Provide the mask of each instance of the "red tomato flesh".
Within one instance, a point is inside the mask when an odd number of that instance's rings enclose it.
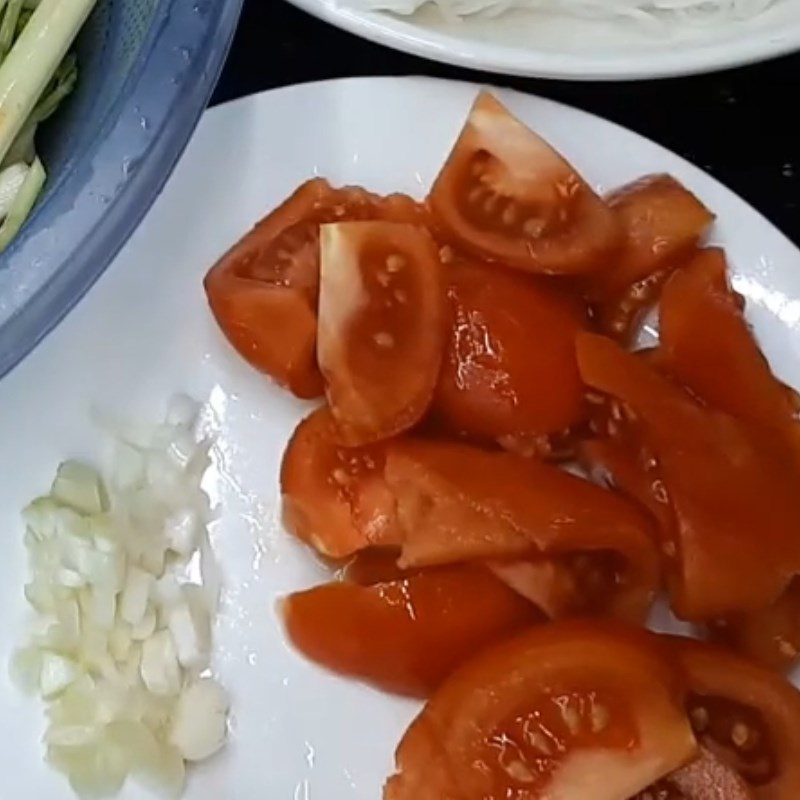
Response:
[[[397,519],[403,542],[400,564],[407,567],[449,563],[486,558],[503,559],[552,557],[578,553],[615,553],[625,566],[615,580],[607,603],[618,615],[639,620],[650,604],[660,578],[651,524],[644,514],[621,497],[552,466],[507,453],[485,451],[466,445],[447,442],[407,440],[393,442],[387,447],[385,478],[397,502]]]
[[[793,393],[774,376],[743,315],[744,300],[728,285],[726,260],[723,250],[714,248],[699,251],[693,260],[672,276],[664,288],[660,305],[660,349],[662,356],[662,368],[711,406],[749,422],[771,428],[782,428],[792,438],[797,437],[796,404]]]
[[[398,773],[387,782],[384,800],[482,800],[486,798],[584,800],[625,800],[682,765],[695,752],[695,741],[683,710],[680,678],[645,635],[599,623],[558,623],[537,627],[474,658],[444,683],[406,733],[396,752]]]
[[[531,277],[502,272],[492,267],[459,265],[452,270],[448,294],[451,306],[452,324],[434,405],[435,413],[449,429],[478,440],[499,441],[512,439],[523,440],[565,430],[581,421],[584,413],[583,386],[578,372],[574,349],[575,335],[587,326],[586,310],[578,301]]]
[[[480,565],[461,565],[422,572],[368,586],[340,583],[332,583],[289,596],[283,606],[284,620],[290,640],[307,657],[337,672],[365,680],[389,692],[426,697],[463,661],[483,648],[540,620],[541,616],[534,606],[499,581]]]
[[[287,200],[261,221],[210,270],[205,279],[205,288],[212,311],[221,329],[238,353],[256,368],[266,373],[299,397],[315,397],[322,394],[323,385],[316,361],[317,296],[319,281],[319,227],[321,223],[339,220],[385,219],[400,222],[419,222],[427,217],[420,206],[406,196],[398,195],[382,198],[355,187],[334,189],[324,179],[318,178],[304,183]]]
[[[319,307],[318,358],[326,383],[327,398],[344,443],[354,445],[366,444],[390,437],[412,427],[426,412],[434,392],[443,353],[446,323],[445,277],[438,250],[430,234],[423,228],[405,224],[374,222],[325,225],[322,229],[322,274]]]
[[[800,692],[782,676],[719,648],[690,639],[676,639],[672,644],[672,651],[685,674],[690,691],[687,701],[687,708],[696,736],[702,745],[739,774],[747,784],[756,800],[796,800],[800,795]]]
[[[298,426],[288,445],[283,458],[280,477],[285,523],[288,529],[323,555],[332,558],[344,558],[368,546],[391,544],[396,538],[394,527],[395,513],[394,500],[383,478],[385,456],[381,446],[346,448],[337,443],[338,430],[327,406],[314,412]]]
[[[542,139],[509,113],[503,105],[485,91],[477,98],[461,134],[430,192],[429,204],[438,227],[454,244],[475,256],[526,271],[553,274],[578,274],[603,269],[609,265],[609,258],[621,241],[621,232],[615,215],[591,189],[570,164]]]
[[[699,405],[690,395],[657,373],[645,360],[628,353],[609,339],[589,333],[578,336],[578,360],[584,381],[624,403],[638,419],[638,429],[649,451],[654,455],[676,519],[667,562],[674,611],[686,619],[705,620],[738,612],[759,609],[774,602],[800,568],[800,538],[796,534],[800,511],[799,479],[794,454],[738,419]]]

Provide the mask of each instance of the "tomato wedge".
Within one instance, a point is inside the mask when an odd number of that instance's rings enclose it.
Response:
[[[654,303],[671,272],[681,265],[701,240],[714,220],[714,215],[689,191],[671,176],[660,174],[646,176],[616,190],[606,197],[606,201],[617,216],[624,232],[624,243],[613,267],[590,279],[589,294],[596,301],[595,316],[601,332],[625,340],[631,336],[643,311]]]
[[[605,603],[621,616],[639,620],[649,607],[659,582],[659,568],[650,521],[639,510],[619,496],[550,465],[507,453],[485,451],[464,444],[416,440],[393,441],[386,449],[385,479],[397,502],[397,519],[403,541],[400,566],[419,566],[482,559],[536,559],[582,554],[603,559],[609,555],[615,564]],[[533,587],[525,596],[535,596]]]
[[[615,190],[606,197],[606,201],[621,221],[625,236],[625,242],[615,268],[603,276],[604,286],[613,294],[646,277],[666,264],[675,263],[697,246],[716,218],[699,199],[672,176],[663,173],[645,176]]]
[[[560,432],[581,421],[584,410],[584,388],[579,376],[574,350],[575,334],[587,327],[587,310],[578,302],[535,278],[501,271],[488,266],[460,265],[453,269],[448,293],[453,319],[434,406],[437,416],[452,430],[478,440],[491,441],[526,441],[547,434]]]
[[[748,785],[757,800],[796,800],[800,795],[800,692],[781,676],[717,647],[688,639],[675,639],[670,646],[685,674],[690,691],[687,701],[687,707],[695,734],[704,747],[729,766],[734,768]]]
[[[322,227],[322,266],[319,308],[318,358],[326,383],[326,395],[344,443],[359,446],[384,439],[410,428],[425,414],[434,392],[443,353],[446,325],[445,275],[436,245],[427,230],[419,226],[380,222],[328,224]]]
[[[370,545],[390,544],[395,541],[394,524],[395,513],[394,500],[383,479],[384,453],[380,446],[347,448],[337,444],[338,429],[327,407],[321,407],[301,422],[292,436],[283,457],[280,479],[285,523],[290,531],[326,557],[344,558]]]
[[[754,424],[786,430],[792,438],[797,436],[797,405],[792,392],[774,376],[743,315],[743,299],[733,291],[728,282],[725,254],[720,248],[700,250],[692,261],[672,276],[663,291],[660,306],[660,346],[663,368],[711,406]]]
[[[292,643],[309,658],[337,672],[363,679],[387,691],[426,698],[457,666],[481,649],[540,620],[541,616],[534,606],[499,581],[480,565],[461,565],[422,572],[370,586],[341,583],[332,583],[288,596],[283,606],[285,627]]]
[[[336,220],[383,219],[401,222],[420,222],[426,214],[417,203],[402,194],[382,198],[355,187],[334,189],[324,179],[318,178],[305,183],[281,205],[261,221],[210,270],[205,279],[205,288],[212,311],[221,329],[235,349],[253,366],[269,375],[300,397],[315,397],[322,394],[323,384],[316,363],[316,313],[319,278],[319,224]]]
[[[773,669],[784,670],[794,665],[800,655],[800,579],[795,578],[781,596],[770,606],[746,614],[732,615],[724,619],[712,621],[711,633],[715,639]]]
[[[794,454],[742,421],[699,405],[690,395],[656,372],[646,361],[627,352],[609,339],[592,334],[579,334],[577,341],[578,361],[585,383],[622,401],[639,420],[637,425],[644,441],[657,460],[663,484],[676,517],[669,549],[668,575],[674,611],[686,619],[701,620],[762,608],[774,602],[800,568],[800,537],[796,536],[800,513],[799,477]]]
[[[695,741],[683,709],[680,677],[665,660],[648,635],[602,623],[559,623],[538,627],[482,653],[447,679],[406,733],[396,752],[397,772],[385,786],[384,800],[483,800],[487,798],[513,798],[521,800],[625,800],[682,765],[695,753]]]
[[[530,272],[557,274],[579,274],[609,267],[609,257],[621,242],[621,232],[615,215],[576,172],[574,168],[547,143],[513,116],[497,99],[485,92],[478,96],[456,145],[430,191],[429,204],[436,222],[453,243],[476,256]]]

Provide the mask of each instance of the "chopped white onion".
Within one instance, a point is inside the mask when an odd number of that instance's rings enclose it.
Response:
[[[26,599],[42,617],[38,632],[32,632],[30,644],[13,654],[9,674],[23,692],[38,692],[48,703],[48,727],[44,737],[48,762],[66,775],[75,792],[84,797],[109,796],[120,789],[129,775],[165,798],[179,797],[185,784],[185,760],[203,760],[225,744],[228,700],[222,687],[209,678],[197,678],[210,665],[212,617],[216,609],[222,577],[205,528],[212,516],[209,499],[200,486],[209,462],[209,441],[198,442],[195,432],[200,407],[192,399],[180,394],[170,402],[165,422],[148,431],[142,426],[121,426],[103,421],[116,438],[107,482],[95,469],[74,460],[63,463],[58,469],[49,495],[34,500],[22,513],[32,578],[25,588]]]
[[[184,688],[178,700],[172,720],[170,739],[187,761],[198,761],[206,759],[218,751],[224,744],[227,732],[228,696],[222,687],[213,679],[201,679]]]

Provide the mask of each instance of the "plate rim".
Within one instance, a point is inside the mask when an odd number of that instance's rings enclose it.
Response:
[[[497,45],[464,39],[424,28],[409,21],[379,12],[361,11],[339,7],[337,0],[286,0],[292,5],[321,20],[374,43],[420,57],[446,64],[499,74],[562,80],[601,81],[616,80],[633,81],[698,75],[762,62],[800,51],[800,20],[784,28],[780,38],[775,41],[775,32],[762,31],[733,42],[699,44],[687,52],[666,51],[655,56],[647,53],[609,57],[572,57],[556,52],[550,53],[506,45]]]

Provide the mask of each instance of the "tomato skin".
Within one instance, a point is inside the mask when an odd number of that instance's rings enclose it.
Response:
[[[674,517],[661,477],[657,469],[647,463],[652,460],[644,457],[640,445],[611,438],[584,440],[578,446],[578,460],[596,482],[618,491],[637,502],[650,513],[656,522],[662,542],[668,540],[675,524]]]
[[[441,232],[456,245],[474,256],[528,272],[555,274],[579,274],[608,267],[610,256],[620,244],[621,233],[614,214],[566,161],[547,143],[510,114],[506,108],[490,94],[483,92],[477,99],[461,134],[431,190],[428,200],[433,216]]]
[[[609,339],[591,334],[581,334],[576,341],[580,370],[587,384],[624,402],[639,419],[638,427],[647,446],[656,459],[675,517],[671,556],[667,563],[673,609],[682,618],[699,621],[762,608],[774,602],[800,568],[800,539],[795,535],[800,512],[795,454],[740,420],[699,405],[690,395],[656,372],[649,363],[625,351]]]
[[[309,658],[337,672],[365,680],[387,691],[411,696],[426,697],[461,663],[479,650],[542,619],[533,605],[505,586],[480,565],[460,565],[427,571],[370,586],[332,583],[288,596],[283,606],[284,620],[289,638],[295,646]]]
[[[712,621],[710,629],[713,639],[770,668],[777,670],[787,670],[795,664],[800,654],[800,579],[795,578],[779,598],[772,604],[765,608],[744,614],[733,615],[725,619]]]
[[[574,335],[587,327],[587,313],[580,303],[534,278],[502,272],[490,266],[460,265],[451,271],[448,294],[453,320],[434,403],[434,413],[450,429],[474,439],[495,442],[505,437],[527,437],[560,432],[580,422],[584,415],[583,386],[578,372],[574,351]]]
[[[682,685],[679,671],[673,669],[648,634],[600,623],[564,622],[538,627],[481,653],[451,676],[434,695],[406,733],[396,752],[398,772],[387,782],[383,800],[418,800],[557,797],[566,800],[624,800],[683,764],[694,753],[695,742],[682,707]],[[603,712],[596,720],[577,713],[571,699],[595,697]],[[533,734],[541,729],[553,737],[554,748],[542,750]],[[548,711],[551,698],[563,698],[561,717]],[[526,722],[521,738],[514,721]]]
[[[425,228],[407,224],[380,222],[330,224],[322,227],[322,277],[319,309],[318,358],[326,383],[326,395],[343,443],[353,446],[363,445],[389,438],[415,425],[424,416],[432,399],[442,359],[446,327],[445,272],[434,240]]]
[[[253,366],[272,377],[299,398],[313,398],[322,394],[323,388],[322,378],[316,364],[316,316],[302,291],[263,285],[254,281],[232,277],[213,271],[206,277],[205,286],[212,312],[231,345]]]
[[[570,553],[604,551],[617,554],[626,563],[609,603],[616,615],[639,620],[649,607],[660,580],[658,558],[653,542],[651,523],[639,510],[619,496],[547,464],[501,452],[489,452],[464,444],[407,439],[390,443],[386,451],[385,479],[397,501],[397,519],[403,542],[400,563],[404,567],[433,565],[488,558],[508,559],[556,556]]]
[[[396,195],[382,198],[357,187],[333,188],[321,177],[303,184],[283,203],[258,223],[209,270],[204,283],[210,307],[222,331],[239,354],[255,368],[268,374],[300,398],[312,398],[322,395],[323,384],[316,361],[317,298],[319,282],[319,224],[340,219],[386,219],[391,221],[420,223],[428,218],[421,206],[406,196]]]
[[[655,174],[645,176],[615,190],[606,197],[606,201],[620,220],[625,234],[625,242],[614,269],[603,274],[599,279],[606,296],[614,295],[666,265],[676,264],[696,247],[714,221],[714,215],[689,191],[670,175]]]
[[[704,698],[716,698],[740,706],[763,726],[774,763],[772,778],[751,783],[751,789],[755,800],[796,800],[800,795],[800,692],[782,676],[720,648],[694,640],[675,637],[670,643],[671,651],[684,672],[694,705],[702,704]],[[706,738],[710,733],[695,726],[698,738],[714,752],[722,752],[721,756],[725,761],[725,751],[720,749],[720,743]]]
[[[713,222],[714,216],[694,195],[669,175],[657,174],[643,177],[610,193],[605,199],[619,221],[624,232],[624,243],[616,257],[613,267],[589,279],[588,294],[595,302],[595,319],[601,332],[624,341],[631,338],[644,311],[654,304],[670,274],[681,266],[701,240]]]
[[[743,300],[728,284],[726,259],[722,249],[710,248],[698,252],[692,260],[673,275],[665,286],[660,303],[660,345],[663,369],[711,406],[746,421],[765,427],[782,429],[791,437],[797,437],[796,404],[791,393],[773,374],[743,315]]]
[[[280,479],[283,502],[285,524],[292,533],[329,558],[344,558],[368,546],[391,544],[394,540],[394,501],[383,479],[384,453],[379,446],[350,449],[337,444],[338,429],[327,407],[320,407],[300,423],[292,436],[283,457]]]

